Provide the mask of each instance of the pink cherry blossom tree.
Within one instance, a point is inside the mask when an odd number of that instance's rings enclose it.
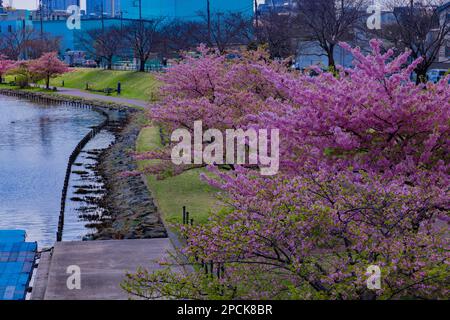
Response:
[[[220,195],[224,209],[212,214],[209,223],[197,226],[181,226],[181,231],[188,241],[177,257],[180,264],[193,264],[196,270],[186,276],[165,270],[151,274],[143,269],[129,276],[123,287],[130,292],[145,297],[174,297],[186,299],[244,298],[257,299],[360,299],[447,298],[450,277],[448,229],[450,202],[448,188],[450,180],[449,172],[450,92],[448,77],[437,84],[414,84],[409,80],[420,59],[407,66],[409,51],[395,58],[392,51],[381,53],[381,41],[371,40],[372,53],[366,56],[344,44],[340,44],[355,56],[354,67],[349,69],[338,67],[337,75],[316,70],[317,76],[288,71],[281,63],[270,62],[262,52],[250,53],[235,61],[202,50],[199,59],[190,58],[167,73],[162,104],[153,108],[149,116],[171,130],[178,127],[192,129],[193,120],[202,120],[206,127],[222,129],[229,127],[279,128],[280,132],[281,173],[273,177],[262,177],[254,169],[240,167],[228,172],[210,167],[216,178],[203,178],[223,191]],[[381,269],[380,288],[374,289],[367,285],[369,268],[374,266]],[[200,266],[202,261],[216,267],[207,276]]]
[[[40,78],[45,80],[46,89],[50,89],[50,79],[56,76],[69,72],[68,66],[59,59],[56,52],[49,52],[51,53],[46,53],[42,55],[39,59],[33,60],[30,63],[29,69],[31,73],[36,77],[34,78]]]

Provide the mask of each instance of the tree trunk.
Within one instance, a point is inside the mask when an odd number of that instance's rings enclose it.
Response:
[[[50,88],[50,84],[49,86],[50,80],[50,76],[47,76],[46,79],[46,89],[49,90]]]
[[[110,58],[108,58],[107,61],[107,70],[112,70],[112,57]]]
[[[416,82],[417,85],[421,83],[426,83],[428,81],[427,76],[427,71],[426,69],[422,69],[418,70],[416,68],[416,73],[417,77]]]
[[[138,71],[142,72],[145,72],[145,67],[146,61],[145,59],[141,59],[140,62],[140,70]]]
[[[332,69],[333,71],[336,70],[336,65],[334,57],[334,49],[335,48],[331,47],[330,48],[327,52],[328,62],[328,66],[330,70]]]

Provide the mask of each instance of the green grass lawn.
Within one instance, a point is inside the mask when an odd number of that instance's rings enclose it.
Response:
[[[117,89],[117,82],[121,82],[122,92],[121,97],[133,99],[146,100],[151,100],[155,99],[159,84],[154,75],[150,73],[135,72],[127,71],[117,71],[97,69],[75,68],[73,71],[51,80],[51,86],[61,87],[63,80],[65,87],[84,90],[88,82],[90,87],[96,90],[102,90],[106,88],[110,88]]]
[[[206,172],[205,169],[194,169],[186,172],[178,176],[168,178],[164,180],[158,180],[152,175],[147,176],[147,182],[157,202],[157,204],[163,215],[165,221],[172,223],[182,223],[182,207],[185,206],[190,213],[190,217],[194,219],[194,223],[205,223],[212,209],[217,209],[217,199],[214,197],[217,190],[211,187],[206,183],[200,180],[199,176],[201,172]],[[158,127],[147,127],[142,130],[137,141],[137,151],[141,152],[153,150],[160,148],[161,146],[159,131]],[[146,165],[142,161],[139,165]]]

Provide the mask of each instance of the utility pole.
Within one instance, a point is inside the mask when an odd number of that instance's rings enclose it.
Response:
[[[258,1],[256,0],[254,0],[255,12],[255,20],[257,25],[258,23],[258,17],[259,19],[258,14]]]
[[[43,27],[43,6],[42,1],[44,0],[39,0],[39,4],[40,20],[40,34],[42,40],[44,32]]]
[[[105,0],[102,0],[101,5],[101,18],[102,32],[104,32],[104,5],[103,1]]]
[[[259,32],[259,18],[258,5],[258,1],[256,0],[254,0],[255,10],[255,34],[257,42],[259,38],[258,34]]]
[[[211,15],[210,4],[210,0],[207,0],[207,21],[208,35],[208,39],[210,43],[211,41]]]
[[[218,20],[217,25],[218,23],[217,27],[218,27],[217,33],[218,32],[217,38],[220,44],[222,42],[221,33],[222,35],[221,24],[221,16],[222,16],[225,14],[221,12],[218,12],[217,15]]]

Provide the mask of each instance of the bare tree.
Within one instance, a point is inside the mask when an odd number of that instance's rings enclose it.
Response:
[[[324,52],[323,54],[328,57],[328,63],[330,67],[334,68],[336,64],[334,57],[335,49],[339,42],[344,41],[351,41],[355,30],[365,15],[368,2],[367,0],[297,0],[297,4],[296,8],[301,40],[316,42]]]
[[[135,57],[139,60],[140,64],[139,71],[144,72],[146,63],[150,58],[152,53],[156,52],[160,47],[162,40],[162,36],[161,31],[163,18],[159,18],[152,20],[137,20],[130,23],[124,30],[124,37],[128,45],[133,49]]]
[[[219,52],[225,52],[228,47],[232,45],[238,45],[247,44],[251,38],[252,24],[251,18],[245,16],[241,13],[217,13],[210,19],[211,27],[211,39],[209,39],[209,44],[218,48]]]
[[[279,13],[274,7],[267,12],[258,16],[257,22],[255,22],[255,32],[258,44],[267,44],[270,53],[273,58],[286,58],[295,55],[297,51],[297,42],[296,40],[298,32],[298,28],[296,24],[297,17],[293,11]]]
[[[188,50],[194,48],[199,44],[198,39],[196,39],[195,33],[198,28],[197,23],[198,22],[175,19],[170,21],[169,21],[162,26],[161,31],[163,35],[161,43],[162,51],[164,54],[168,54],[170,52],[178,52],[184,50]]]
[[[230,47],[236,45],[247,45],[252,38],[252,19],[240,13],[217,13],[212,15],[209,20],[206,13],[200,12],[198,14],[199,19],[189,21],[177,20],[172,20],[163,25],[160,32],[163,36],[159,44],[163,46],[165,51],[169,49],[174,51],[185,50],[194,48],[200,44],[205,44],[210,47],[214,47],[223,53]]]
[[[416,2],[409,0],[391,0],[388,4],[389,9],[393,14],[393,20],[389,23],[383,26],[378,35],[389,42],[398,51],[402,51],[407,47],[410,51],[413,59],[422,58],[423,60],[418,66],[415,71],[417,75],[417,83],[426,81],[426,76],[427,72],[431,66],[436,60],[442,47],[448,44],[450,33],[450,23],[449,14],[442,13],[437,9],[447,1],[439,0],[428,0],[420,2]]]
[[[198,14],[201,19],[201,21],[190,24],[189,36],[193,37],[198,44],[203,43],[216,48],[223,54],[228,48],[234,45],[245,45],[249,43],[252,37],[252,31],[253,27],[252,22],[252,18],[240,13],[229,12],[225,13],[218,12],[212,15],[209,20],[206,13],[200,12]]]
[[[21,58],[26,58],[28,46],[30,42],[33,38],[35,33],[32,29],[28,28],[23,28],[9,31],[2,34],[0,38],[0,53],[4,55],[13,60],[17,60]]]
[[[123,34],[122,30],[119,28],[113,26],[108,28],[92,29],[79,34],[78,39],[79,43],[81,44],[85,51],[94,56],[98,59],[106,61],[107,69],[111,71],[114,57],[121,54],[124,47]]]
[[[24,59],[34,59],[42,56],[42,54],[50,52],[58,52],[60,48],[60,43],[61,39],[59,37],[55,37],[47,33],[41,33],[31,28],[20,28],[8,31],[2,34],[0,38],[0,53],[13,60]]]
[[[60,37],[55,37],[47,33],[43,33],[45,34],[40,34],[29,40],[26,45],[27,49],[27,58],[31,59],[35,59],[40,58],[43,54],[51,52],[59,52],[60,49],[61,39]]]

